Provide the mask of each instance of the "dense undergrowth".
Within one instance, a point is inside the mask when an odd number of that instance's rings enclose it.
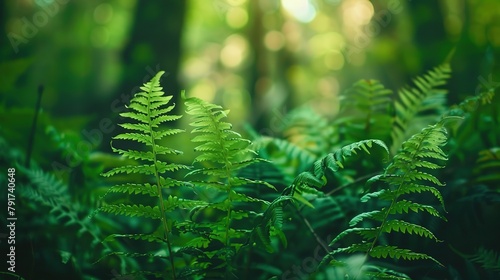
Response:
[[[447,104],[446,84],[452,70],[444,64],[415,79],[412,84],[394,92],[375,80],[360,80],[341,95],[339,112],[332,118],[323,117],[309,108],[298,108],[290,112],[276,137],[261,135],[250,129],[246,132],[248,140],[227,121],[229,110],[183,93],[182,104],[175,105],[159,83],[162,72],[143,85],[117,120],[119,126],[111,143],[114,155],[82,148],[82,137],[70,131],[61,132],[43,115],[38,129],[45,131],[46,147],[27,163],[22,148],[16,145],[16,133],[10,126],[2,127],[0,142],[1,166],[16,167],[18,178],[19,219],[27,222],[19,224],[18,252],[34,252],[20,255],[18,262],[23,271],[19,275],[25,279],[34,279],[35,275],[47,275],[47,279],[64,276],[68,279],[461,279],[495,279],[500,273],[498,235],[500,196],[500,126],[499,97],[490,88],[456,105]],[[186,147],[194,147],[194,157],[186,158]],[[176,128],[184,119],[190,125],[187,130]],[[180,134],[193,143],[179,145]],[[2,109],[2,115],[21,113]],[[184,113],[173,115],[174,106]]]

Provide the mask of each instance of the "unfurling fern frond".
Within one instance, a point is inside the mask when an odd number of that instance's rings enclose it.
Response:
[[[172,200],[179,201],[170,195],[166,200],[164,196],[167,189],[183,184],[167,175],[174,171],[187,168],[186,166],[174,163],[165,162],[165,155],[181,154],[181,152],[171,148],[159,145],[160,141],[169,136],[182,132],[182,130],[160,127],[163,123],[178,120],[181,116],[169,114],[175,106],[168,104],[173,96],[165,96],[160,85],[159,81],[164,72],[161,71],[147,83],[139,89],[143,91],[136,93],[128,107],[129,111],[119,114],[130,121],[120,124],[127,132],[114,136],[114,140],[123,140],[144,147],[140,150],[128,149],[120,149],[112,145],[112,150],[125,158],[137,161],[138,165],[129,165],[117,167],[103,174],[104,178],[120,174],[138,174],[150,178],[149,182],[127,182],[113,186],[109,189],[108,193],[120,193],[128,195],[132,194],[137,196],[156,197],[156,205],[147,205],[132,203],[116,203],[102,206],[99,211],[134,217],[145,217],[160,221],[160,227],[155,233],[128,235],[121,236],[132,239],[149,240],[163,240],[170,264],[166,266],[166,270],[165,277],[176,279],[174,260],[172,226],[176,223],[171,219],[167,219],[167,213],[179,208],[179,204],[171,205]]]
[[[379,139],[387,143],[391,142],[389,138],[393,123],[393,106],[392,91],[385,88],[378,80],[360,80],[344,93],[341,96],[340,103],[341,105],[339,113],[335,121],[338,124],[341,135],[341,139],[350,143],[366,139]]]
[[[386,258],[410,260],[427,259],[432,260],[439,264],[439,262],[431,256],[395,246],[379,244],[382,235],[394,232],[402,234],[415,235],[438,241],[437,237],[428,229],[422,226],[403,220],[404,215],[410,212],[421,213],[426,213],[439,218],[446,219],[432,206],[417,202],[412,199],[421,193],[430,193],[444,207],[443,197],[437,187],[445,185],[430,173],[433,169],[443,168],[442,162],[447,160],[447,154],[440,148],[447,142],[447,133],[444,127],[445,119],[434,125],[429,126],[403,143],[402,148],[394,157],[392,161],[383,174],[372,177],[367,183],[384,182],[388,187],[366,194],[360,200],[365,202],[377,199],[384,205],[382,209],[361,213],[350,220],[350,228],[342,232],[331,242],[330,246],[335,246],[347,236],[356,236],[359,241],[344,247],[337,248],[323,259],[323,263],[332,257],[335,262],[341,262],[336,258],[343,253],[364,253],[366,258]]]
[[[394,104],[396,113],[394,121],[394,125],[391,135],[392,140],[391,153],[393,154],[399,149],[402,142],[410,136],[418,132],[420,128],[436,122],[445,110],[445,95],[447,91],[438,87],[444,85],[450,76],[451,69],[448,64],[444,64],[435,68],[424,75],[413,80],[415,87],[405,87],[399,90],[397,99]]]
[[[245,139],[238,133],[232,130],[232,125],[225,121],[228,111],[219,106],[195,97],[188,98],[184,96],[186,107],[186,113],[192,116],[193,120],[190,124],[193,128],[192,133],[196,135],[191,141],[199,145],[194,150],[201,153],[193,160],[197,168],[186,175],[189,176],[202,176],[203,179],[198,182],[192,182],[195,186],[207,189],[218,199],[214,202],[210,201],[207,205],[193,210],[193,216],[204,210],[221,213],[215,221],[206,223],[199,223],[193,226],[204,229],[209,231],[199,240],[204,246],[217,243],[222,244],[223,248],[217,248],[207,254],[222,261],[226,277],[232,274],[234,269],[233,261],[234,257],[250,236],[254,218],[270,204],[268,201],[254,197],[238,190],[242,187],[249,185],[253,186],[264,185],[275,190],[269,183],[237,176],[238,171],[261,160],[255,157],[255,153],[250,147],[251,142]],[[217,270],[219,267],[211,267],[208,269]]]

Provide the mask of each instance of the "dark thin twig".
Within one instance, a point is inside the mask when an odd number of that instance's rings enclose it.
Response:
[[[30,162],[31,156],[32,151],[34,143],[34,140],[39,112],[41,108],[41,102],[42,94],[44,90],[44,86],[43,85],[39,85],[38,90],[38,95],[37,102],[35,107],[35,111],[33,120],[30,134],[28,144],[25,162],[25,166],[28,167]]]
[[[297,214],[303,221],[315,238],[317,243],[324,249],[327,254],[331,251],[330,250],[327,244],[319,237],[310,223],[302,214],[300,211],[304,205],[298,207],[294,205],[294,208]],[[380,172],[373,172],[375,173],[368,174],[358,178],[354,181],[334,189],[326,194],[327,196],[331,195],[336,192],[356,184],[379,173]],[[314,201],[317,198],[313,198],[310,202]]]
[[[327,254],[330,252],[330,249],[329,249],[327,244],[320,238],[313,228],[309,221],[305,218],[297,207],[297,206],[294,205],[294,208],[297,214],[303,220],[305,224],[308,228],[315,238],[317,243],[324,249]]]

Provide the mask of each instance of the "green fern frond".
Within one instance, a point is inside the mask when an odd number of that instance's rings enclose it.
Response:
[[[495,96],[495,92],[496,88],[491,88],[486,91],[483,91],[479,94],[475,96],[468,98],[456,105],[451,106],[448,112],[447,111],[447,116],[463,116],[468,113],[472,113],[477,111],[478,106],[483,105],[490,104]]]
[[[101,230],[97,225],[95,221],[92,221],[88,218],[80,218],[88,216],[89,213],[79,213],[80,207],[72,201],[68,185],[51,173],[45,172],[32,164],[32,168],[28,169],[21,166],[17,166],[17,170],[21,173],[25,174],[30,183],[17,189],[20,196],[29,200],[50,208],[50,214],[44,217],[48,224],[51,216],[57,221],[58,228],[61,225],[68,227],[77,227],[76,236],[84,240],[85,236],[90,236],[90,244],[82,244],[82,246],[90,245],[93,251],[97,251],[105,254],[117,249],[124,249],[120,244],[109,245],[101,242],[102,234]],[[133,260],[120,260],[121,267],[132,266],[137,266]],[[106,219],[99,222],[110,223],[112,222]],[[72,252],[74,255],[78,252]]]
[[[333,153],[331,153],[318,160],[313,163],[312,171],[303,172],[297,176],[292,184],[291,191],[292,196],[296,193],[300,194],[305,193],[310,193],[319,194],[314,190],[324,186],[326,183],[325,177],[327,172],[334,174],[339,170],[344,168],[344,161],[348,158],[358,154],[358,151],[363,151],[370,155],[370,149],[374,146],[380,147],[388,153],[388,148],[382,141],[374,139],[369,140],[364,140],[347,145]]]
[[[287,241],[282,230],[283,224],[284,215],[283,208],[287,203],[293,202],[294,198],[289,196],[280,196],[273,201],[262,215],[262,219],[258,225],[254,229],[254,238],[256,237],[259,242],[263,245],[267,252],[271,253],[275,251],[275,249],[272,245],[271,240],[272,238],[278,236],[285,248],[287,245]]]
[[[480,247],[474,254],[469,256],[468,259],[471,261],[479,264],[484,268],[488,270],[496,272],[500,272],[500,254],[496,251],[487,249],[483,247]]]
[[[312,154],[317,157],[323,154],[330,149],[331,145],[338,142],[332,127],[328,119],[324,116],[320,114],[310,106],[302,106],[289,112],[285,115],[281,115],[280,111],[275,111],[275,118],[272,119],[270,124],[273,130],[271,136],[279,133],[286,139],[285,142],[292,144],[302,150]],[[291,157],[292,159],[297,157]]]
[[[279,168],[285,176],[285,183],[287,184],[291,183],[296,175],[307,170],[317,159],[317,155],[306,149],[293,143],[283,139],[263,136],[257,139],[254,144],[255,148],[262,150],[265,157],[273,159],[273,164]]]
[[[366,139],[379,139],[388,143],[390,140],[389,136],[392,128],[394,110],[393,106],[392,91],[387,89],[378,80],[360,80],[342,94],[340,98],[340,110],[335,122],[340,128],[343,140],[350,143]]]
[[[217,105],[209,103],[198,98],[186,98],[185,103],[187,107],[186,113],[193,116],[193,121],[189,124],[194,127],[191,133],[197,133],[198,135],[190,140],[195,143],[201,143],[194,150],[202,153],[195,158],[195,162],[203,162],[209,166],[191,171],[190,175],[201,173],[215,176],[219,179],[229,179],[233,172],[246,166],[251,164],[255,161],[249,158],[256,154],[250,147],[251,141],[243,139],[239,133],[231,130],[232,125],[222,120],[227,116],[228,111]]]
[[[500,173],[497,171],[500,170],[500,147],[495,147],[490,149],[484,150],[479,152],[479,157],[476,162],[476,165],[473,171],[476,176],[476,182],[490,184],[498,186],[498,182],[500,182]]]
[[[445,95],[448,91],[438,88],[445,84],[450,75],[451,70],[448,64],[444,64],[431,70],[422,76],[414,79],[414,87],[404,87],[398,91],[398,97],[394,104],[395,110],[394,126],[391,135],[392,140],[391,151],[394,154],[400,147],[401,143],[411,135],[417,132],[420,128],[435,122],[445,112]]]
[[[383,174],[372,177],[367,183],[372,184],[378,181],[386,183],[387,187],[364,195],[360,201],[365,202],[376,199],[385,203],[382,209],[361,213],[353,218],[349,224],[352,228],[347,229],[338,234],[330,244],[332,246],[351,235],[358,236],[363,242],[351,244],[346,247],[339,248],[327,255],[322,263],[338,254],[360,252],[372,258],[386,258],[410,260],[426,259],[441,264],[431,256],[406,249],[388,245],[379,245],[378,241],[381,235],[395,232],[408,235],[417,235],[435,241],[439,241],[432,231],[422,226],[403,220],[407,213],[412,212],[416,213],[423,212],[442,219],[447,220],[433,206],[412,201],[407,194],[423,193],[427,192],[432,194],[444,208],[444,199],[436,187],[445,186],[435,176],[427,172],[444,166],[440,162],[446,160],[447,154],[440,148],[447,142],[447,133],[444,125],[446,118],[436,124],[425,128],[421,132],[414,135],[402,144],[402,149],[395,155]]]
[[[165,157],[169,155],[179,155],[183,152],[158,144],[165,138],[182,132],[184,130],[160,127],[163,123],[177,120],[182,117],[178,115],[169,115],[175,105],[169,105],[173,96],[164,96],[159,80],[165,72],[161,71],[141,87],[141,91],[135,94],[131,101],[127,111],[119,115],[129,121],[119,125],[127,131],[114,137],[114,140],[120,142],[125,141],[135,143],[143,147],[143,150],[128,149],[128,150],[117,148],[111,142],[112,150],[123,157],[138,163],[134,165],[117,166],[101,175],[107,177],[122,174],[128,175],[133,174],[145,175],[150,177],[153,183],[135,182],[128,182],[113,186],[108,191],[105,196],[110,193],[120,193],[130,195],[144,195],[156,197],[157,205],[129,204],[121,203],[104,205],[98,210],[108,213],[133,217],[140,217],[156,219],[161,221],[161,238],[166,246],[167,257],[170,263],[169,272],[169,277],[175,279],[176,275],[172,242],[173,235],[171,226],[175,226],[175,221],[171,220],[167,221],[166,212],[170,212],[180,209],[184,209],[200,205],[201,202],[186,200],[171,195],[164,199],[164,194],[165,189],[183,185],[183,183],[167,176],[167,174],[189,167],[180,164],[166,162]],[[122,235],[149,242],[153,241],[147,233],[143,235]],[[124,256],[134,257],[134,254],[124,254]]]
[[[195,97],[188,98],[183,94],[184,101],[186,105],[186,113],[192,116],[192,120],[190,124],[193,128],[191,132],[196,135],[190,140],[198,145],[193,149],[200,154],[193,160],[196,168],[185,176],[204,175],[208,177],[200,182],[192,182],[195,186],[204,188],[211,192],[215,191],[219,202],[210,202],[205,205],[193,208],[191,212],[191,221],[204,212],[217,212],[221,214],[215,217],[216,220],[210,223],[194,225],[192,227],[203,227],[209,230],[208,236],[213,240],[217,240],[224,244],[222,248],[212,249],[208,248],[203,251],[208,254],[218,258],[223,262],[220,267],[212,268],[211,273],[219,269],[225,269],[225,276],[229,277],[234,269],[233,258],[243,246],[250,237],[252,230],[251,226],[259,213],[241,206],[245,205],[255,209],[262,209],[270,205],[268,201],[240,192],[246,186],[254,186],[261,185],[275,190],[274,186],[261,180],[254,180],[237,176],[238,172],[256,163],[263,161],[255,156],[256,152],[252,149],[250,140],[245,139],[238,133],[232,130],[232,125],[224,120],[229,112],[220,106]],[[198,239],[196,246],[207,246],[207,239]]]

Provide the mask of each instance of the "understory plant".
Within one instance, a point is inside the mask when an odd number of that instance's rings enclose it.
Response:
[[[318,279],[345,277],[352,279],[407,279],[412,277],[412,264],[432,266],[438,271],[443,271],[443,260],[433,255],[429,247],[444,241],[439,235],[443,222],[447,220],[445,182],[441,177],[450,153],[444,146],[460,127],[461,120],[476,110],[469,108],[492,101],[492,93],[484,93],[449,109],[446,105],[446,91],[442,87],[450,75],[450,66],[444,64],[413,80],[415,84],[393,92],[375,80],[361,80],[341,96],[339,112],[331,120],[313,113],[293,112],[283,131],[285,136],[290,136],[290,131],[299,131],[305,137],[275,138],[256,135],[253,142],[239,134],[226,119],[229,112],[220,106],[195,97],[182,96],[191,129],[190,136],[195,155],[191,165],[184,163],[182,148],[175,148],[170,140],[186,132],[166,125],[181,120],[182,115],[172,115],[172,96],[166,96],[159,83],[162,71],[142,87],[128,105],[128,111],[120,114],[126,120],[120,125],[125,131],[112,138],[112,150],[127,160],[127,164],[117,166],[103,173],[112,183],[99,210],[104,213],[125,216],[121,221],[130,223],[129,232],[111,234],[104,242],[120,243],[123,250],[105,254],[102,259],[115,257],[135,259],[134,264],[122,263],[119,273],[148,278],[181,279],[262,279],[291,275],[283,266],[301,261],[299,256],[307,253],[313,243],[319,246],[322,256],[314,259],[313,268],[297,276]],[[498,164],[496,148],[481,152],[475,172],[481,174]],[[470,258],[490,267],[495,265],[497,258],[494,252],[482,249]],[[499,179],[494,175],[477,177],[478,182],[490,182]],[[304,241],[304,230],[309,233],[312,241]],[[327,243],[321,239],[326,234],[333,236]],[[278,254],[284,254],[287,258],[276,260]]]

